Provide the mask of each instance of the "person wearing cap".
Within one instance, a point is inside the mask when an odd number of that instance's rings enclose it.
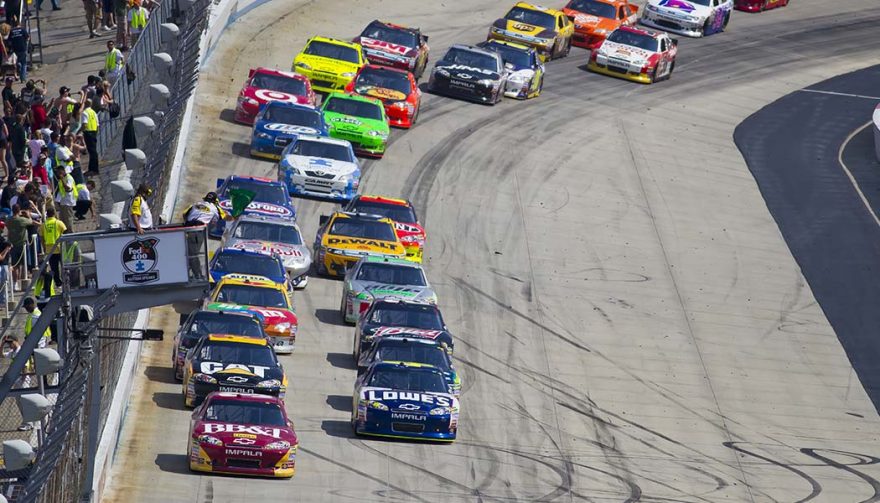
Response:
[[[49,177],[49,167],[46,165],[49,163],[48,154],[48,147],[44,145],[38,154],[37,163],[32,165],[32,179],[37,180],[42,186],[51,187]]]
[[[146,199],[152,195],[153,191],[147,184],[141,183],[131,201],[128,213],[129,221],[129,229],[134,230],[139,234],[143,234],[145,230],[153,229],[152,215]]]
[[[66,126],[69,120],[70,115],[72,112],[73,106],[79,102],[70,95],[70,88],[66,86],[61,86],[59,90],[59,95],[55,98],[54,98],[50,104],[50,109],[57,109],[62,126]]]
[[[32,331],[42,313],[37,306],[35,299],[29,295],[23,302],[23,307],[28,313],[25,320],[24,334],[26,338]],[[38,344],[38,348],[46,348],[51,340],[51,332],[48,326],[41,336]]]
[[[60,165],[56,165],[54,182],[55,184],[55,201],[60,207],[60,218],[67,228],[73,228],[72,218],[73,214],[73,208],[75,207],[78,194],[77,188],[72,176],[66,172],[65,167]]]
[[[31,138],[28,142],[28,146],[30,154],[30,162],[32,166],[37,164],[38,158],[42,148],[47,146],[46,142],[49,138],[44,139],[42,131],[38,129],[33,134]]]
[[[186,226],[205,225],[209,225],[217,219],[222,219],[230,221],[235,219],[223,210],[219,204],[219,198],[215,192],[208,192],[201,201],[192,204],[185,210],[183,215],[184,221]]]
[[[99,171],[99,162],[97,148],[97,135],[99,124],[97,114],[93,107],[92,100],[85,100],[85,108],[82,113],[83,119],[83,123],[82,132],[84,140],[89,156],[89,165],[85,175],[97,175]]]
[[[109,40],[107,43],[107,52],[105,55],[104,71],[106,72],[107,78],[112,84],[123,74],[125,61],[122,51],[119,50],[113,40]]]
[[[131,45],[134,46],[143,30],[145,29],[149,18],[149,11],[141,5],[140,0],[131,0],[127,15],[129,31],[131,38]]]
[[[32,100],[29,115],[32,134],[41,130],[48,125],[48,113],[46,109],[44,96],[40,89],[36,89],[34,96]]]
[[[18,205],[13,203],[12,208],[13,216],[6,221],[9,240],[13,246],[10,257],[14,282],[14,285],[17,285],[18,280],[24,277],[24,270],[28,263],[26,249],[28,228],[36,224],[30,217],[29,208],[22,208]]]

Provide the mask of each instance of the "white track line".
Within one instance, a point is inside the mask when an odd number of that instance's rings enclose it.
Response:
[[[871,206],[850,170],[845,164],[843,160],[843,152],[851,140],[858,134],[873,123],[873,121],[869,121],[852,132],[841,145],[838,152],[838,160],[841,167],[848,177],[852,185],[857,192],[863,204],[873,218],[876,224],[880,227],[880,219]]]
[[[833,95],[838,96],[860,98],[876,100],[880,100],[880,97],[876,96],[872,96],[853,94],[819,90],[807,89],[801,89],[798,91],[804,92]]]

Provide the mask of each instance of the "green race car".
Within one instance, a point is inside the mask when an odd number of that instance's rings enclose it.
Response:
[[[389,127],[383,104],[377,99],[362,96],[339,93],[330,93],[324,101],[322,108],[324,119],[329,129],[329,137],[350,141],[356,153],[367,156],[381,158],[384,154],[389,133]]]

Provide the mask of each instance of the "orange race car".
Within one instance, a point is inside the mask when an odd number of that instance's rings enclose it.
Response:
[[[575,31],[572,40],[573,45],[590,49],[598,47],[612,31],[621,26],[627,25],[631,26],[636,24],[637,20],[638,7],[627,0],[570,0],[563,10],[564,14],[574,22]]]

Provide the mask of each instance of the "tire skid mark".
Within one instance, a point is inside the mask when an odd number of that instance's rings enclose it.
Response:
[[[801,448],[800,452],[810,457],[823,462],[829,466],[856,476],[870,486],[873,491],[873,495],[866,499],[860,501],[859,503],[872,503],[880,501],[880,482],[876,479],[870,476],[865,473],[855,469],[848,465],[829,458],[818,453],[819,450],[857,457],[856,455],[842,451],[830,449]],[[879,460],[873,458],[875,463]]]
[[[822,486],[815,479],[805,472],[788,464],[746,449],[740,446],[735,442],[724,442],[722,445],[728,448],[771,464],[789,471],[806,481],[810,486],[811,490],[810,494],[805,497],[795,501],[794,503],[805,503],[819,496],[822,491]]]

